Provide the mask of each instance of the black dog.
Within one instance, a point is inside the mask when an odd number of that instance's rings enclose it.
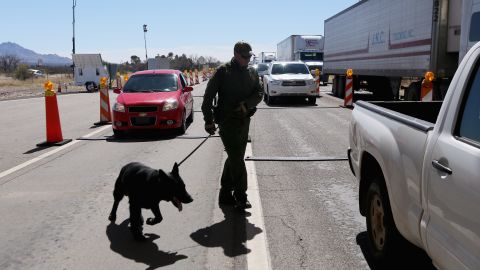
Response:
[[[126,165],[122,168],[116,181],[113,193],[114,201],[109,220],[113,222],[116,220],[116,213],[119,203],[125,195],[129,197],[130,221],[130,229],[135,239],[140,241],[146,239],[143,234],[143,218],[141,212],[141,208],[151,209],[155,218],[148,218],[146,222],[150,226],[161,222],[163,218],[160,211],[159,206],[160,201],[171,201],[181,212],[182,208],[182,203],[190,203],[194,200],[186,190],[185,185],[179,174],[177,162],[175,163],[171,173],[166,173],[162,170],[156,170],[137,162],[133,162]]]

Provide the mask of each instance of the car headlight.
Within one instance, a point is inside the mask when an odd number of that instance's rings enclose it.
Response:
[[[307,80],[306,83],[308,85],[314,85],[315,83],[315,81],[313,80]]]
[[[113,111],[120,112],[125,112],[125,106],[123,104],[119,103],[115,103],[113,107]]]
[[[162,110],[163,111],[168,111],[173,110],[178,108],[178,101],[175,99],[168,99],[164,104]]]
[[[283,82],[280,80],[272,80],[269,82],[273,85],[279,85]]]

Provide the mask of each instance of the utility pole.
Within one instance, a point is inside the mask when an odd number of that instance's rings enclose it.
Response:
[[[72,23],[73,27],[73,36],[72,41],[73,45],[72,54],[75,54],[75,14],[76,0],[73,0],[73,7],[72,5],[73,13],[73,19]]]
[[[145,45],[146,64],[148,64],[147,48],[146,39],[147,26],[145,23],[143,26],[144,37]]]
[[[72,52],[72,78],[76,77],[75,76],[75,65],[73,62],[73,56],[75,53],[75,14],[76,0],[72,0],[73,19],[72,22],[73,30],[72,45],[73,43]]]

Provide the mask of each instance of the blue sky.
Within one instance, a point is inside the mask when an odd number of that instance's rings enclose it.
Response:
[[[239,40],[249,41],[256,53],[263,51],[275,51],[277,43],[292,34],[323,34],[323,26],[324,20],[359,1],[351,0],[319,1],[311,0],[256,0],[230,1],[226,0],[182,1],[139,0],[133,1],[115,0],[77,0],[75,11],[75,36],[77,53],[101,53],[104,60],[116,63],[128,61],[131,55],[137,55],[143,60],[145,56],[143,24],[147,24],[147,49],[149,57],[170,52],[178,54],[213,56],[222,61],[231,59],[234,43]],[[10,41],[41,54],[51,53],[71,57],[72,45],[72,0],[4,0],[2,4],[0,20],[0,43]]]

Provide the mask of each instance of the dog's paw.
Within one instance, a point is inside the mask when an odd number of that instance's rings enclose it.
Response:
[[[152,218],[147,218],[146,223],[148,225],[154,225],[159,223],[163,220],[162,219]]]
[[[108,219],[112,222],[115,222],[116,218],[116,215],[109,215]]]

